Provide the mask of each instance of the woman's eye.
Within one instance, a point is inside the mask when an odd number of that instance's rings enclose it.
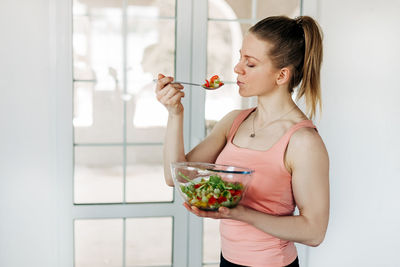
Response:
[[[251,68],[255,67],[255,65],[249,64],[246,65]]]

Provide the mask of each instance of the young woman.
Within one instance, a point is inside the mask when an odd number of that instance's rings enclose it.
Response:
[[[216,212],[203,211],[193,206],[185,205],[188,210],[198,216],[221,219],[220,228],[222,253],[221,254],[221,266],[299,266],[294,241],[310,246],[318,246],[323,240],[326,232],[329,216],[329,159],[324,143],[311,120],[317,112],[317,104],[321,110],[320,79],[320,70],[322,59],[322,35],[318,25],[311,17],[303,16],[295,19],[279,16],[269,17],[260,21],[250,29],[244,38],[240,52],[240,60],[234,69],[237,74],[237,83],[239,87],[239,94],[244,97],[258,96],[258,107],[245,110],[235,110],[229,113],[217,123],[211,133],[195,148],[185,155],[183,141],[183,107],[180,100],[184,97],[183,86],[179,84],[171,84],[173,78],[159,74],[156,90],[157,98],[169,110],[169,115],[164,150],[164,160],[165,178],[167,184],[173,186],[169,164],[175,161],[196,161],[241,166],[255,170],[253,179],[248,188],[247,195],[238,206],[232,209],[222,207]],[[297,98],[305,97],[309,118],[300,110],[292,99],[293,89],[299,85]],[[299,215],[292,215],[296,205],[299,210]]]

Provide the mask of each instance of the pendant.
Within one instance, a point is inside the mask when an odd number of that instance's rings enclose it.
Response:
[[[252,138],[256,137],[255,136],[255,133],[251,133],[250,136]]]

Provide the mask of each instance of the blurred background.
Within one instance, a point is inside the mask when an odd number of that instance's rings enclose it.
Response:
[[[43,0],[19,1],[1,0],[0,5],[0,126],[0,266],[10,267],[29,266],[123,267],[134,266],[219,266],[220,245],[217,220],[201,219],[187,213],[175,191],[163,183],[162,148],[168,113],[155,97],[153,79],[160,73],[200,84],[205,78],[218,74],[227,85],[216,91],[205,91],[195,87],[185,86],[185,150],[190,150],[206,136],[218,120],[231,110],[248,108],[256,105],[256,99],[239,97],[233,67],[238,60],[243,35],[257,21],[270,15],[285,15],[293,18],[300,15],[310,15],[318,21],[324,33],[324,60],[322,70],[323,113],[314,120],[330,154],[331,216],[325,241],[316,249],[297,244],[301,266],[399,266],[397,258],[400,219],[396,204],[400,202],[399,194],[400,108],[397,102],[400,95],[398,64],[400,57],[400,2],[396,0],[376,1],[288,0]]]

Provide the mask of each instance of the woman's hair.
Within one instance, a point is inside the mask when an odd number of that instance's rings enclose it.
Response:
[[[289,86],[290,93],[293,93],[294,88],[301,83],[296,100],[298,100],[305,95],[307,111],[311,119],[316,115],[316,109],[318,104],[320,112],[322,110],[320,80],[320,70],[323,56],[322,45],[322,32],[315,20],[308,16],[302,16],[292,19],[285,16],[274,16],[263,19],[249,29],[249,32],[254,34],[259,39],[269,42],[272,46],[268,54],[276,68],[291,67],[292,74]]]

